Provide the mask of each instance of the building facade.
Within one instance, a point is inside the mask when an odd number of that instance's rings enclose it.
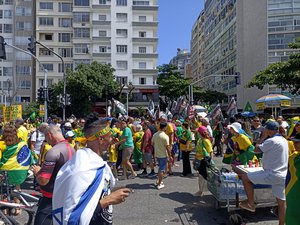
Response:
[[[177,67],[177,68],[176,72],[180,73],[182,77],[186,78],[190,78],[191,76],[191,70],[190,59],[191,55],[188,50],[189,49],[182,49],[182,51],[179,47],[177,50],[177,55],[172,58],[169,63],[171,65],[173,65]]]
[[[271,93],[281,93],[289,96],[288,91],[284,91],[271,86],[266,86],[262,91],[255,88],[246,88],[246,86],[252,79],[258,71],[265,69],[268,64],[280,61],[287,61],[288,55],[295,51],[288,48],[288,43],[295,41],[296,37],[300,37],[298,20],[299,16],[299,8],[300,0],[289,0],[285,1],[273,0],[263,0],[241,1],[231,0],[227,1],[217,0],[205,0],[204,19],[205,26],[203,31],[198,36],[204,32],[204,67],[204,76],[215,75],[234,75],[237,71],[241,76],[240,84],[237,86],[234,78],[218,77],[210,79],[205,79],[206,82],[201,82],[198,84],[227,94],[229,98],[236,97],[239,110],[244,108],[248,101],[255,110],[255,102],[258,98]],[[297,107],[299,101],[297,96],[290,96],[293,97],[293,105]],[[192,63],[193,71],[197,71],[196,64]],[[196,55],[192,49],[192,55]],[[197,62],[194,58],[192,62]]]
[[[2,104],[8,104],[12,103],[17,104],[28,104],[32,99],[32,89],[34,82],[34,80],[31,56],[23,53],[8,46],[6,48],[6,60],[0,61],[0,93],[1,97],[0,100]],[[34,2],[29,0],[28,1],[14,0],[16,1],[8,0],[2,0],[0,3],[0,36],[4,37],[6,43],[10,44],[22,49],[26,50],[29,36],[33,35],[34,29],[34,13],[33,6]]]
[[[101,63],[110,63],[115,70],[115,75],[118,82],[125,85],[132,84],[134,87],[133,96],[130,103],[131,106],[147,105],[150,98],[154,100],[158,101],[158,89],[156,83],[157,72],[156,67],[158,57],[157,50],[158,36],[157,38],[158,19],[158,9],[157,0],[150,0],[144,1],[136,0],[132,1],[124,0],[67,0],[51,1],[47,2],[38,0],[36,3],[36,39],[44,44],[62,56],[67,68],[75,69],[78,64],[83,63],[89,64],[93,61],[97,61]],[[48,85],[55,83],[63,78],[63,69],[61,60],[42,47],[37,47],[37,55],[43,63],[44,67],[48,70]],[[44,75],[41,71],[37,71],[37,89],[44,85]]]

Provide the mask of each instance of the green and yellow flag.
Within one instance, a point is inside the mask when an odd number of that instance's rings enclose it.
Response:
[[[8,172],[9,183],[14,185],[18,185],[24,182],[27,176],[27,173],[32,162],[32,157],[31,152],[27,145],[23,142],[18,143],[12,146],[6,146],[5,150],[3,151],[1,160],[0,161],[0,169],[3,170],[7,170]]]
[[[289,162],[288,173],[286,179],[286,200],[287,204],[286,215],[286,225],[299,225],[299,219],[300,209],[298,201],[296,201],[300,199],[300,183],[299,179],[300,175],[300,152],[294,152],[289,158]]]

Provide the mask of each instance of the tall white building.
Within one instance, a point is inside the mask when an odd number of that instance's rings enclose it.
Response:
[[[147,105],[148,99],[158,100],[158,89],[156,83],[157,72],[156,67],[158,57],[157,50],[158,9],[157,0],[149,0],[145,1],[137,0],[66,0],[44,1],[36,0],[36,39],[47,46],[52,49],[63,57],[66,67],[75,69],[78,64],[83,63],[89,64],[93,61],[97,61],[103,63],[109,63],[116,69],[115,74],[117,81],[126,85],[130,83],[135,87],[132,99],[130,105]],[[56,83],[63,78],[62,64],[60,59],[52,54],[44,48],[37,45],[37,55],[44,66],[48,71],[48,84]],[[37,71],[37,89],[44,85],[44,75],[42,71]]]

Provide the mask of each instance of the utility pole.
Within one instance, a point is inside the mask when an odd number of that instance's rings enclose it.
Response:
[[[199,79],[193,82],[189,85],[189,99],[192,104],[194,100],[193,97],[193,85],[194,85],[208,78],[215,77],[235,77],[236,79],[236,83],[237,85],[240,84],[240,74],[238,71],[236,74],[232,75],[210,75],[202,77]]]
[[[47,49],[49,51],[58,57],[62,62],[63,79],[63,98],[64,100],[62,105],[63,113],[63,121],[65,121],[65,111],[67,103],[66,100],[67,100],[66,85],[66,80],[65,67],[65,63],[62,57],[57,53],[48,47],[38,41],[36,41],[36,43]]]

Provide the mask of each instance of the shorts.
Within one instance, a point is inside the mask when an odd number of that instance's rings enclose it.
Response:
[[[143,156],[143,160],[144,158],[145,162],[149,164],[152,163],[152,153],[144,153]]]
[[[165,172],[167,167],[167,158],[157,158],[157,162],[159,165],[159,172]]]
[[[129,147],[131,148],[124,148],[122,151],[122,159],[125,159],[129,160],[132,154],[134,147]]]
[[[177,154],[178,150],[179,152],[179,143],[175,142],[173,145],[172,150],[172,154],[175,154],[173,155]]]
[[[259,171],[246,173],[250,181],[254,184],[264,184],[271,185],[272,187],[272,194],[277,198],[283,200],[285,200],[285,178],[283,178],[276,176],[271,172],[263,170]]]

